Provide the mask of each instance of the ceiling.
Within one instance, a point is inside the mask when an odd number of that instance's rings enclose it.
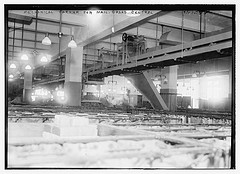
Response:
[[[97,60],[97,50],[103,47],[108,50],[112,50],[116,49],[112,43],[121,43],[122,33],[125,33],[145,36],[150,46],[155,44],[162,34],[168,31],[175,30],[179,30],[183,29],[196,35],[198,35],[200,31],[208,33],[211,32],[221,30],[228,27],[232,27],[232,11],[211,11],[204,13],[200,16],[198,11],[171,11],[160,13],[162,11],[149,11],[141,12],[140,16],[135,17],[131,17],[120,11],[117,13],[112,13],[112,11],[103,11],[100,13],[96,14],[96,11],[84,10],[73,11],[71,10],[61,10],[62,17],[60,25],[60,10],[39,10],[36,16],[36,10],[8,10],[8,45],[7,49],[8,61],[20,61],[20,57],[23,52],[28,54],[33,61],[33,65],[35,68],[40,67],[36,60],[37,55],[48,54],[54,61],[67,47],[67,43],[71,40],[71,36],[74,36],[75,41],[80,45],[84,45],[84,53],[87,55],[83,58],[94,61],[88,61],[90,64]],[[47,32],[52,42],[50,46],[43,45],[41,42]],[[60,30],[64,35],[59,39],[58,35]],[[114,25],[115,32],[113,33],[109,32]],[[202,19],[201,30],[200,27],[200,17]],[[26,24],[22,24],[23,20]],[[54,70],[54,66],[50,67]],[[128,26],[127,24],[133,24]]]

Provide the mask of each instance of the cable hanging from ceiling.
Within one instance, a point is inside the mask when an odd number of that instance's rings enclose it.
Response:
[[[184,45],[183,40],[184,35],[183,35],[184,21],[184,11],[182,11],[182,20],[181,33],[181,39],[182,45],[181,58],[183,58],[183,48],[184,46],[183,43]]]
[[[14,54],[15,42],[15,18],[14,20],[14,24],[13,37],[13,46],[12,59],[14,58]]]
[[[59,40],[59,46],[58,44],[59,48],[59,53],[58,57],[60,60],[61,56],[61,38],[63,34],[61,31],[62,23],[62,11],[61,10],[59,11],[60,15],[59,28],[58,36]]]
[[[45,45],[51,45],[51,41],[49,37],[49,33],[46,33],[44,39],[42,40],[42,44]]]
[[[22,23],[22,34],[21,47],[21,52],[23,52],[23,45],[24,31],[24,23]],[[23,53],[21,57],[21,60],[28,60],[29,59],[27,55],[28,54]]]
[[[14,28],[13,28],[13,50],[12,50],[12,61],[14,56],[14,45],[15,45],[15,19],[14,19]],[[11,69],[16,69],[17,68],[15,63],[12,63],[10,64],[9,68],[11,68]],[[11,78],[10,76],[9,78]],[[13,75],[12,75],[13,76]],[[13,77],[12,77],[13,78]]]
[[[62,30],[61,32],[62,26],[62,12],[60,9],[60,16],[59,27],[59,31],[58,35],[60,43],[59,41],[59,48],[61,45],[60,46],[61,38],[63,35]],[[43,37],[42,43],[43,45],[47,45],[48,46],[52,44],[52,43],[49,37],[49,33],[46,33],[44,39]],[[68,42],[68,47],[72,48],[76,48],[77,46],[76,41],[75,43],[74,36],[73,32],[72,30],[71,39],[69,43]]]

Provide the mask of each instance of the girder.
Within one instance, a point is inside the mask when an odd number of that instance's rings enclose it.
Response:
[[[131,57],[132,62],[128,62],[124,64],[117,65],[116,63],[108,64],[108,66],[103,68],[102,69],[101,64],[98,64],[85,70],[85,72],[88,72],[88,75],[93,76],[99,74],[109,74],[115,74],[112,72],[119,72],[119,70],[126,70],[137,69],[137,68],[141,69],[145,69],[141,67],[146,67],[146,69],[151,69],[160,66],[162,62],[170,61],[170,64],[165,64],[165,66],[169,66],[173,64],[180,64],[184,63],[185,57],[188,62],[190,57],[194,56],[199,57],[196,55],[202,55],[202,54],[215,52],[221,56],[221,50],[232,48],[232,31],[228,32],[209,37],[193,41],[193,42],[183,44],[175,46],[157,50],[145,53],[138,56]],[[197,61],[197,59],[192,58],[192,61]]]

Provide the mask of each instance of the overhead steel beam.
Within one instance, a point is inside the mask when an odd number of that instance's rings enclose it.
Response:
[[[22,41],[35,42],[42,43],[42,41],[41,40],[35,41],[36,40],[27,39],[15,38],[15,40],[20,40],[20,41],[24,40]],[[54,42],[51,42],[51,44],[57,44],[59,43]],[[9,37],[9,39],[13,39],[13,37]]]
[[[23,48],[31,49],[35,50],[35,48],[33,47],[29,47],[23,46]],[[36,48],[36,50],[47,50],[49,49],[40,48]],[[21,46],[18,46],[14,45],[14,47],[21,48]],[[9,47],[13,47],[13,45],[8,45]]]
[[[118,44],[113,42],[107,41],[99,41],[102,43],[111,44],[113,45],[116,44],[114,45]],[[143,37],[150,40],[152,40],[156,41],[156,40],[156,38],[145,36]],[[119,33],[120,35],[119,34],[120,38],[123,33]],[[157,39],[159,42],[160,40],[161,39]]]
[[[200,34],[204,34],[204,32],[200,32],[200,31],[196,29],[192,29],[184,27],[183,26],[183,30],[181,26],[167,24],[151,22],[149,21],[150,22],[146,22],[150,24],[157,25],[167,27],[168,27],[180,30],[191,32],[199,34],[202,33]]]
[[[38,33],[45,35],[47,33],[54,36],[58,37],[58,32],[51,32],[47,31],[37,30],[37,34]],[[24,28],[24,32],[36,33],[35,32],[35,30],[29,29]],[[22,30],[21,26],[20,28],[16,28],[15,30]],[[70,36],[72,35],[64,34],[62,35],[65,36]],[[9,29],[13,29],[13,27],[8,27]]]
[[[155,14],[147,16],[140,15],[140,16],[133,18],[131,18],[131,17],[126,20],[123,21],[115,25],[114,26],[115,31],[116,32],[112,33],[112,26],[109,28],[105,30],[94,36],[93,36],[86,40],[78,44],[84,46],[88,45],[93,44],[101,40],[107,39],[109,36],[113,37],[124,31],[128,30],[132,28],[134,28],[148,22],[150,20],[167,14],[171,12],[167,11],[159,11],[161,12],[156,12]]]
[[[15,14],[9,13],[8,16],[8,21],[10,22],[14,22],[22,24],[29,25],[32,23],[32,17],[28,16],[26,16]]]
[[[232,19],[232,16],[229,16],[215,12],[211,11],[207,11],[205,12],[211,14],[222,17],[229,19]]]
[[[38,22],[39,21],[45,22],[51,24],[56,24],[56,26],[59,26],[59,22],[61,21],[57,20],[52,20],[48,19],[38,18]],[[84,27],[84,25],[77,24],[69,22],[61,22],[63,26],[64,25],[68,27]],[[37,19],[35,18],[31,18],[35,21]]]
[[[112,27],[109,28],[89,38],[82,42],[78,43],[78,45],[85,46],[99,42],[101,40],[107,39],[108,37],[117,35],[122,32],[143,24],[150,20],[167,14],[171,12],[169,11],[161,11],[156,13],[152,15],[141,15],[137,17],[131,18],[131,17],[119,23],[114,26],[116,32],[112,33]],[[58,58],[58,52],[56,52],[52,51],[51,55],[53,55],[52,60],[53,61]],[[65,51],[66,51],[67,47],[61,50],[61,55],[64,55]],[[56,50],[59,48],[52,48],[52,50]],[[36,66],[40,66],[42,65],[38,65]],[[65,40],[68,42],[70,41]],[[44,33],[46,33],[45,31]]]
[[[227,32],[221,34],[201,39],[194,41],[190,43],[187,43],[175,46],[146,53],[138,56],[132,57],[133,62],[131,63],[124,64],[119,66],[111,67],[103,69],[94,69],[94,67],[90,68],[87,69],[89,75],[94,75],[108,72],[115,71],[123,69],[127,69],[132,68],[138,66],[144,66],[161,62],[168,60],[175,60],[178,58],[191,56],[209,52],[216,51],[223,49],[230,48],[232,47],[232,32]],[[187,49],[191,49],[187,51],[182,51]],[[99,66],[97,65],[96,64],[95,68]]]
[[[15,20],[16,23],[21,23],[21,24],[23,23],[27,25],[29,25],[34,21],[32,20],[36,21],[36,18],[34,17],[27,16],[18,14],[10,13],[8,15],[8,20],[9,22],[13,22]],[[38,16],[38,21],[46,22],[50,24],[55,24],[59,25],[60,20],[55,20],[40,18]],[[71,27],[84,27],[84,25],[82,25],[70,22],[62,22],[62,26],[63,25]]]

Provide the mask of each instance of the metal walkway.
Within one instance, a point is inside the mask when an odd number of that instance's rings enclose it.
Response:
[[[98,77],[102,78],[111,75],[118,75],[128,73],[136,73],[140,72],[144,70],[162,67],[167,66],[175,65],[203,60],[228,56],[232,54],[232,31],[227,32],[216,35],[193,41],[193,42],[181,44],[176,46],[169,47],[161,50],[160,46],[156,47],[155,51],[148,52],[137,56],[131,57],[131,59],[123,64],[121,60],[116,60],[112,63],[108,63],[106,67],[101,63],[95,65],[95,66],[87,68],[84,72],[87,76]]]

